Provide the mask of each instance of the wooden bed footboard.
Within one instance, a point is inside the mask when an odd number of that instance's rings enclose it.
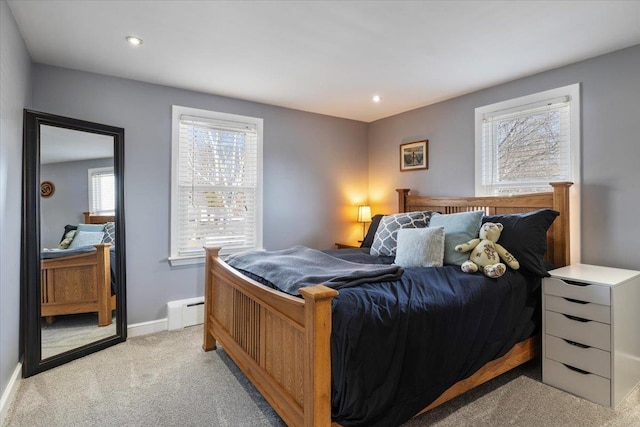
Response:
[[[67,257],[41,260],[41,316],[46,317],[50,323],[52,316],[82,313],[98,312],[98,326],[106,326],[112,324],[112,312],[116,307],[116,295],[111,296],[110,244],[95,244],[96,251]]]
[[[331,324],[331,301],[339,292],[321,285],[300,289],[303,299],[287,295],[269,288],[243,276],[228,266],[218,256],[220,248],[206,248],[205,316],[203,349],[207,351],[215,349],[217,341],[289,426],[327,426],[331,424],[331,371],[330,348]]]

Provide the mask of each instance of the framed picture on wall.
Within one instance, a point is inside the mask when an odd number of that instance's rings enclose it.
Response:
[[[421,169],[428,169],[428,139],[419,141],[402,144],[400,146],[400,171],[407,171]]]

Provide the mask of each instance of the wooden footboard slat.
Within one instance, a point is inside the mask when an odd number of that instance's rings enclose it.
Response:
[[[231,307],[237,307],[230,315],[234,318],[230,324],[232,332],[231,335],[249,356],[256,361],[260,361],[260,336],[259,332],[260,318],[260,309],[259,305],[237,290],[232,290],[232,297],[233,303]]]

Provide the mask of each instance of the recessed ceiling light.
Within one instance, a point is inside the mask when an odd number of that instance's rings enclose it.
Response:
[[[131,45],[138,46],[142,44],[143,44],[143,40],[141,38],[134,36],[127,36],[126,38],[127,42],[131,44]]]
[[[372,101],[376,103],[379,103],[381,101],[381,97],[379,95],[375,95],[372,97]]]

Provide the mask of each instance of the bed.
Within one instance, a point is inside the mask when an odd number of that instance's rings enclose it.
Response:
[[[332,340],[333,302],[339,292],[323,285],[302,288],[298,291],[303,298],[288,295],[257,282],[227,265],[219,256],[219,248],[206,248],[205,317],[203,347],[205,351],[214,350],[218,342],[289,426],[329,426],[337,419],[344,425],[358,424],[344,421],[344,417],[332,415],[332,378]],[[569,264],[569,183],[552,183],[552,192],[504,197],[475,197],[453,198],[414,196],[406,189],[398,190],[398,212],[435,211],[445,214],[481,210],[487,215],[504,215],[535,211],[539,209],[550,208],[560,213],[547,232],[547,247],[546,260],[558,267]],[[537,356],[539,352],[539,337],[534,334],[516,343],[491,360],[465,374],[414,411],[412,416],[427,411]]]
[[[111,243],[101,243],[92,246],[96,249],[88,248],[82,248],[51,252],[42,252],[41,261],[41,314],[47,323],[53,323],[54,316],[98,312],[98,326],[109,326],[112,322],[112,312],[116,307],[116,296],[112,289],[112,259],[114,254]],[[115,216],[95,215],[88,212],[83,212],[85,224],[102,224],[114,221]]]

